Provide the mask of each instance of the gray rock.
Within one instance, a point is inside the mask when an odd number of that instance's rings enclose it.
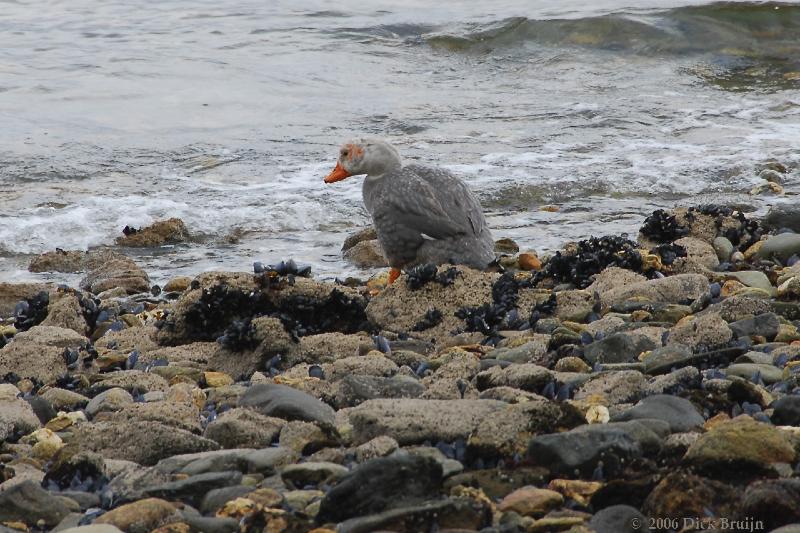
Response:
[[[478,503],[474,500],[469,498],[448,498],[443,500],[423,503],[419,505],[390,510],[377,514],[349,519],[341,523],[337,529],[338,533],[370,533],[380,531],[388,531],[401,525],[403,531],[435,531],[440,529],[444,531],[479,531],[491,525],[491,511],[485,502]]]
[[[654,302],[678,304],[709,297],[709,283],[707,278],[700,274],[680,274],[659,279],[635,283],[618,287],[600,294],[602,305],[607,308],[633,298],[639,298]]]
[[[273,417],[268,417],[246,408],[234,408],[219,415],[215,420],[208,424],[204,432],[204,436],[219,443],[224,448],[230,449],[237,448],[260,448],[267,447],[276,440],[282,428],[286,424],[285,420]]]
[[[498,348],[491,353],[492,357],[499,360],[509,361],[513,363],[540,363],[543,356],[547,353],[550,336],[541,334],[534,334],[535,339],[513,348]]]
[[[704,423],[704,419],[692,403],[684,398],[668,395],[660,394],[645,398],[635,406],[613,417],[611,421],[615,422],[642,419],[656,419],[663,420],[669,423],[670,429],[673,433],[683,432],[702,427]]]
[[[594,514],[589,522],[589,526],[597,533],[638,533],[651,531],[648,518],[635,508],[627,505],[614,505],[601,510]]]
[[[774,411],[771,417],[773,424],[777,425],[800,426],[800,396],[794,395],[789,396],[785,396],[776,401],[772,405]]]
[[[426,500],[437,497],[442,485],[442,468],[434,459],[412,456],[393,456],[374,459],[360,465],[333,487],[322,500],[317,518],[319,522],[340,522],[353,517],[378,513],[389,509],[422,503]]]
[[[225,503],[253,492],[254,487],[241,485],[234,485],[210,490],[204,496],[200,505],[199,509],[203,515],[215,514],[217,510],[223,507]]]
[[[186,474],[191,476],[210,472],[221,472],[235,470],[245,473],[258,473],[268,476],[275,472],[276,467],[292,462],[297,456],[289,449],[277,447],[279,448],[247,449],[219,450],[214,451],[176,455],[159,461],[156,468],[164,472]]]
[[[356,445],[365,443],[376,437],[384,435],[394,438],[401,445],[421,443],[427,440],[434,442],[441,440],[453,441],[459,438],[466,439],[484,419],[505,408],[509,404],[492,400],[434,400],[412,399],[378,399],[367,401],[349,411],[348,415],[352,430],[352,440]]]
[[[326,484],[330,485],[334,484],[350,471],[345,467],[334,463],[326,462],[313,462],[309,461],[304,463],[289,465],[283,468],[281,472],[281,477],[284,482],[289,488],[298,489],[303,489],[308,486],[317,486],[321,484]]]
[[[41,427],[41,424],[31,405],[26,401],[20,398],[16,398],[6,401],[0,400],[0,443],[13,435],[21,436],[29,433]]]
[[[691,364],[694,358],[693,353],[691,349],[681,344],[675,344],[658,348],[652,351],[643,360],[646,374],[655,375],[669,372],[674,368],[681,368]]]
[[[100,412],[121,410],[124,406],[133,403],[133,397],[129,392],[119,387],[115,387],[102,392],[90,400],[85,409],[87,416],[92,418]]]
[[[687,319],[673,327],[670,332],[667,342],[668,345],[681,344],[693,349],[704,347],[716,347],[725,344],[731,340],[733,334],[727,323],[717,314],[697,315],[691,319]]]
[[[790,229],[796,232],[800,232],[800,206],[793,204],[779,204],[771,207],[764,218],[764,224],[771,229],[776,230],[786,228]]]
[[[93,524],[84,526],[73,527],[57,530],[61,533],[122,533],[122,530],[110,524]]]
[[[760,271],[739,271],[726,274],[747,286],[762,289],[771,294],[775,294],[775,288],[770,281],[766,274]]]
[[[0,493],[0,522],[20,521],[34,526],[41,520],[47,526],[55,526],[70,512],[63,501],[42,488],[38,483],[28,480],[15,485]]]
[[[349,375],[337,382],[338,390],[336,396],[338,405],[342,407],[352,407],[371,399],[382,398],[417,398],[425,391],[425,387],[419,380],[406,376],[381,377],[377,376],[355,375]]]
[[[766,530],[777,531],[773,528],[790,524],[796,524],[800,522],[800,480],[796,479],[783,479],[758,481],[748,486],[741,501],[741,516],[746,517],[754,524],[762,523]],[[743,526],[741,530],[747,530]]]
[[[194,475],[187,478],[147,488],[144,492],[144,496],[160,498],[171,501],[178,500],[193,506],[197,507],[206,493],[214,489],[239,485],[242,478],[242,473],[238,471],[227,471],[223,472],[210,472]]]
[[[634,370],[623,370],[619,371],[611,371],[592,374],[589,380],[580,386],[575,393],[574,398],[580,400],[595,397],[603,397],[609,405],[632,402],[641,398],[643,389],[646,384],[645,378],[641,372]]]
[[[601,340],[593,342],[584,348],[584,356],[589,363],[623,363],[635,361],[641,352],[647,351],[656,348],[656,344],[650,339],[642,335],[635,335],[623,332],[615,333]]]
[[[504,367],[502,365],[494,366],[476,375],[476,385],[479,391],[495,387],[506,386],[537,393],[552,380],[552,373],[547,369],[539,365],[527,364],[514,364]]]
[[[239,521],[233,518],[213,517],[207,517],[183,513],[183,521],[194,529],[192,531],[200,531],[204,533],[234,533],[239,532]]]
[[[713,242],[713,247],[716,253],[719,260],[724,262],[729,260],[730,257],[734,250],[734,246],[727,237],[719,236]]]
[[[779,382],[783,379],[783,373],[781,369],[769,364],[739,363],[730,365],[724,369],[725,374],[729,376],[736,376],[744,378],[748,380],[753,380],[758,374],[764,383],[768,385]]]
[[[251,386],[239,400],[239,406],[253,409],[266,416],[272,416],[288,420],[298,420],[312,422],[331,428],[334,424],[335,411],[331,407],[310,395],[296,389],[287,386],[274,384],[259,384]]]
[[[783,262],[794,254],[800,253],[800,234],[790,233],[785,233],[769,237],[760,248],[757,255],[762,258],[768,258],[776,257]]]
[[[764,313],[757,316],[740,320],[729,324],[730,328],[737,337],[761,336],[766,337],[768,341],[773,340],[778,332],[780,324],[780,318],[774,313]]]

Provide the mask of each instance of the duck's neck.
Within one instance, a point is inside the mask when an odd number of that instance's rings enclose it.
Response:
[[[402,169],[399,160],[397,166],[380,174],[373,174],[367,175],[362,184],[362,193],[364,202],[368,212],[372,213],[375,201],[380,194],[380,191],[387,182],[392,179],[389,175]]]

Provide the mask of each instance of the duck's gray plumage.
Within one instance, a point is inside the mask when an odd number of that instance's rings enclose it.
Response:
[[[427,263],[441,264],[445,263],[462,264],[483,269],[494,259],[493,240],[478,200],[464,182],[446,170],[413,164],[395,169],[377,178],[368,177],[364,182],[363,189],[364,202],[373,219],[379,241],[391,266],[396,268],[407,267]]]

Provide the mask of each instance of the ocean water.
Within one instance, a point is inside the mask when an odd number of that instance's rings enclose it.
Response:
[[[126,250],[157,281],[210,269],[249,270],[254,260],[270,262],[291,257],[312,265],[316,276],[369,275],[342,262],[339,248],[348,233],[369,223],[357,177],[326,187],[321,180],[335,164],[339,144],[353,136],[379,136],[394,142],[406,160],[445,167],[459,173],[480,196],[496,238],[512,237],[524,248],[547,253],[568,241],[603,234],[635,233],[645,216],[655,208],[728,201],[760,213],[773,203],[797,201],[800,184],[800,5],[784,3],[716,3],[670,0],[627,3],[621,0],[577,1],[426,2],[287,1],[83,0],[0,0],[0,280],[65,279],[65,275],[28,274],[31,255],[55,249],[87,249],[112,245],[124,225],[141,226],[170,216],[182,217],[195,237],[192,243],[149,250]],[[784,197],[749,195],[762,165],[772,160],[788,166]],[[560,206],[558,213],[540,210],[546,203]]]

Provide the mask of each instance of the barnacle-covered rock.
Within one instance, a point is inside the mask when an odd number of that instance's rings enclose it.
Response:
[[[122,288],[129,294],[141,293],[150,291],[150,282],[146,273],[131,259],[125,256],[119,256],[111,260],[91,264],[87,273],[80,283],[81,288],[95,294],[114,288]]]
[[[178,218],[171,218],[166,220],[156,222],[149,226],[139,229],[126,226],[123,230],[123,236],[119,237],[115,241],[117,245],[131,247],[154,247],[166,244],[173,244],[183,242],[189,239],[189,233],[183,221]]]

